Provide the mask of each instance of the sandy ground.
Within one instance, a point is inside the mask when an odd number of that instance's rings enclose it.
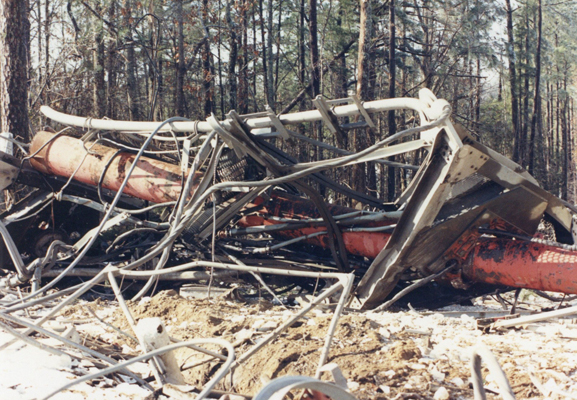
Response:
[[[498,359],[518,399],[529,398],[577,398],[577,320],[569,318],[552,320],[528,325],[518,329],[484,332],[477,328],[476,318],[492,314],[504,314],[503,309],[496,301],[489,299],[477,299],[474,306],[446,308],[438,311],[346,312],[340,320],[328,361],[337,364],[348,381],[348,389],[359,399],[473,399],[470,366],[470,356],[473,347],[483,342]],[[174,291],[165,291],[128,306],[136,320],[148,317],[161,317],[171,337],[183,340],[214,337],[226,339],[235,345],[238,357],[289,317],[294,312],[266,301],[246,302],[221,298],[212,300],[183,298]],[[314,375],[332,312],[326,308],[322,310],[314,310],[288,330],[278,339],[263,348],[219,384],[218,389],[253,396],[270,380],[283,375]],[[88,360],[78,361],[68,356],[54,356],[42,350],[18,342],[0,352],[0,399],[39,399],[78,376],[96,371],[97,367]],[[124,333],[133,334],[117,303],[100,300],[91,302],[81,301],[71,307],[48,326],[58,331],[74,325],[80,342],[119,360],[139,355],[140,346]],[[116,375],[77,385],[53,397],[57,399],[107,398],[119,399],[169,398],[162,394],[153,395],[125,376]],[[184,371],[186,383],[201,388],[220,365],[213,361]],[[189,349],[175,351],[180,366],[191,366],[207,358]],[[498,398],[499,390],[494,377],[485,370],[484,375],[489,398]],[[534,308],[552,307],[556,304],[529,295],[522,298]],[[131,368],[145,379],[151,375],[147,364],[140,363]],[[36,318],[46,311],[40,308],[28,315],[22,311],[20,317]],[[40,342],[62,349],[54,340],[36,336]],[[13,337],[0,330],[0,343],[4,343]],[[327,372],[322,379],[332,380]]]

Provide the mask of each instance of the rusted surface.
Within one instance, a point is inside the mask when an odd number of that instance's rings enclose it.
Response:
[[[351,254],[370,258],[374,258],[386,244],[390,237],[390,234],[375,232],[342,232],[343,238],[347,252]],[[281,238],[288,239],[295,238],[327,230],[323,227],[307,227],[304,228],[274,232],[273,235]],[[261,216],[248,216],[243,218],[237,223],[241,226],[246,227],[252,226],[281,224],[281,222],[265,218]],[[327,235],[319,235],[319,236],[307,239],[307,243],[325,248],[329,247]]]
[[[479,239],[478,224],[473,224],[444,254],[444,259],[451,258],[463,262],[463,277],[467,280],[498,285],[571,293],[577,293],[577,253],[555,247],[517,240],[503,239]],[[91,152],[87,155],[82,140],[66,136],[54,138],[54,134],[40,131],[35,137],[31,147],[32,154],[49,142],[31,161],[33,167],[47,174],[70,177],[87,184],[97,186],[105,169],[106,173],[102,181],[102,187],[115,191],[119,189],[135,156],[106,146],[87,144]],[[142,156],[124,191],[130,195],[157,203],[176,200],[181,192],[182,178],[179,166]],[[313,202],[300,197],[274,190],[267,201],[258,197],[252,205],[261,205],[257,215],[247,215],[237,222],[242,227],[279,224],[284,222],[270,218],[277,217],[299,221],[319,218],[320,214]],[[353,226],[341,226],[345,249],[349,254],[375,259],[390,239],[391,234],[380,232],[348,232],[347,228]],[[305,236],[327,230],[323,223],[311,222],[309,226],[275,232],[271,235],[282,240]],[[514,226],[494,217],[488,225],[491,229],[500,228],[505,231],[515,231]],[[320,235],[306,240],[308,244],[329,248],[328,235]],[[383,219],[354,226],[355,228],[393,225],[398,221]],[[334,216],[350,213],[356,210],[347,207],[327,205],[328,210]],[[196,180],[200,180],[202,174],[198,172]]]
[[[268,218],[268,216],[297,219],[319,218],[320,215],[312,201],[280,192],[273,192],[269,201],[265,203],[258,216],[254,215],[243,217],[237,224],[244,227],[281,224],[282,222]],[[378,232],[344,232],[342,234],[346,250],[350,254],[371,258],[375,258],[389,240],[391,234]],[[285,239],[289,239],[308,235],[327,230],[324,226],[313,226],[276,232],[272,235]],[[307,243],[327,248],[329,247],[327,234],[307,239]],[[351,208],[333,205],[328,205],[329,212],[334,216],[350,213],[356,211]],[[362,224],[366,227],[385,226],[396,223],[392,219]],[[259,198],[255,203],[261,204],[263,200]]]
[[[252,136],[251,128],[232,112],[225,122],[207,121],[219,138],[212,144],[200,148],[219,152],[198,152],[194,160],[201,160],[200,171],[213,171],[223,185],[209,198],[187,205],[181,221],[167,219],[168,211],[158,216],[162,223],[181,230],[179,244],[195,251],[186,257],[208,254],[207,239],[214,234],[211,251],[217,247],[217,241],[238,256],[258,254],[260,259],[279,260],[306,253],[306,258],[321,264],[327,261],[325,253],[311,249],[308,245],[330,249],[332,264],[344,271],[350,267],[346,256],[364,257],[371,261],[363,276],[355,289],[360,308],[370,308],[381,305],[403,279],[409,281],[433,275],[454,265],[444,278],[460,289],[466,290],[475,282],[514,287],[577,293],[576,252],[514,239],[487,239],[481,236],[493,232],[533,237],[544,217],[553,225],[556,240],[564,244],[574,244],[572,215],[562,202],[538,187],[535,180],[521,170],[518,165],[467,137],[454,132],[451,124],[446,124],[425,146],[428,154],[407,190],[392,204],[383,204],[377,199],[370,200],[392,213],[354,214],[355,209],[322,203],[332,191],[357,200],[365,194],[353,193],[324,180],[329,190],[319,194],[306,182],[308,178],[318,179],[318,172],[341,164],[337,159],[308,164],[292,159],[270,143]],[[136,157],[127,152],[69,137],[39,132],[31,145],[32,166],[45,174],[74,179],[92,187],[84,197],[101,205],[101,195],[92,189],[97,185],[118,192]],[[156,204],[179,199],[184,177],[178,164],[141,157],[128,181],[124,193]],[[387,157],[394,153],[414,151],[413,147],[394,148],[395,143],[362,157]],[[266,176],[278,180],[266,191],[256,191],[262,184],[255,184],[248,195],[237,194]],[[131,248],[128,241],[119,245],[128,255]],[[227,145],[230,151],[220,150],[218,139]],[[194,177],[197,184],[204,173],[200,172]],[[304,194],[313,201],[286,192]],[[147,243],[135,233],[137,243]],[[266,226],[283,225],[270,230]],[[377,231],[367,228],[386,227]]]
[[[101,176],[107,165],[106,174],[102,182],[102,188],[118,191],[135,157],[133,154],[122,152],[117,154],[117,150],[110,147],[88,143],[86,147],[90,149],[90,154],[86,155],[86,151],[81,140],[68,136],[60,136],[53,140],[30,160],[34,168],[44,173],[67,177],[74,176],[75,180],[94,186],[98,185]],[[125,193],[141,199],[159,203],[176,200],[180,194],[182,185],[182,178],[179,166],[145,157],[141,157],[124,190]],[[47,132],[38,132],[34,138],[30,148],[32,154],[53,138],[55,134]],[[198,173],[194,180],[198,182],[202,174]]]
[[[463,273],[466,278],[474,281],[507,286],[559,292],[570,294],[577,294],[577,252],[542,244],[519,240],[499,239],[480,239],[470,255],[466,264],[463,268]]]
[[[477,246],[479,240],[482,234],[479,230],[481,225],[485,225],[488,229],[498,231],[522,234],[523,232],[516,228],[516,227],[497,217],[492,217],[490,221],[485,223],[485,220],[478,220],[469,227],[453,244],[445,253],[442,258],[447,261],[454,260],[461,264],[469,258],[473,249]],[[451,279],[450,278],[455,286],[456,279]],[[450,273],[445,276],[449,277]]]

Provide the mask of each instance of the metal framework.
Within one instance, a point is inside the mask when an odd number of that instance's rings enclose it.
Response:
[[[263,113],[239,115],[232,110],[222,122],[211,116],[205,122],[172,118],[161,123],[121,121],[75,117],[42,106],[42,113],[56,122],[87,130],[81,139],[65,135],[69,127],[58,133],[38,132],[24,161],[0,153],[3,186],[19,181],[40,188],[0,218],[0,231],[7,251],[2,253],[3,266],[12,265],[16,272],[0,281],[5,288],[33,282],[33,292],[19,301],[0,304],[0,318],[27,327],[20,336],[42,331],[42,324],[95,285],[108,279],[122,305],[123,301],[115,276],[147,280],[136,299],[149,292],[158,278],[212,280],[215,269],[252,274],[275,297],[260,273],[336,281],[304,308],[233,363],[230,350],[223,374],[240,364],[323,300],[340,293],[317,371],[326,363],[334,330],[345,305],[365,309],[386,307],[415,289],[435,282],[449,292],[449,288],[476,293],[472,287],[490,285],[577,293],[577,276],[572,267],[577,256],[571,206],[544,190],[519,165],[479,143],[451,123],[449,104],[424,88],[417,99],[407,98],[362,102],[356,97],[328,101],[320,97],[314,99],[315,110],[277,115],[269,108]],[[416,113],[420,124],[390,136],[355,154],[306,137],[290,129],[291,125],[321,121],[331,135],[366,126],[375,129],[374,114],[403,109]],[[413,171],[412,182],[394,203],[387,203],[367,193],[360,193],[330,179],[322,172],[368,162],[376,162]],[[313,162],[299,161],[277,148],[274,141],[292,138],[336,154],[333,158]],[[11,313],[66,294],[71,294],[33,325],[15,318]],[[329,204],[309,183],[313,182],[359,202],[372,210],[361,211]],[[92,277],[89,281],[39,299],[64,278],[76,275]],[[420,166],[391,162],[389,157],[419,151],[426,154]],[[551,224],[557,241],[544,241],[535,236],[542,219]],[[59,231],[47,232],[37,228],[50,219],[46,215],[56,216]],[[102,246],[104,233],[117,236],[107,242],[104,254],[93,255],[96,242]],[[353,127],[343,123],[343,116],[362,119]],[[22,246],[33,256],[28,261],[21,258]],[[138,357],[144,359],[161,353],[158,349]],[[120,139],[140,140],[139,148]],[[124,363],[101,372],[106,373],[129,365]],[[91,224],[86,221],[90,212],[95,213]],[[74,212],[78,206],[83,210],[81,218]],[[43,286],[41,280],[51,277],[51,281]],[[88,261],[90,268],[77,268]],[[327,251],[311,250],[311,245]]]
[[[176,204],[157,269],[161,269],[167,261],[172,242],[181,234],[187,239],[207,240],[223,229],[234,236],[259,231],[285,241],[256,248],[241,249],[256,254],[267,254],[298,243],[312,243],[330,249],[338,270],[349,271],[348,254],[370,257],[373,261],[357,286],[355,305],[364,308],[377,307],[389,296],[404,275],[412,271],[423,277],[437,273],[449,265],[456,266],[450,278],[454,286],[467,286],[463,281],[510,285],[513,280],[517,286],[572,292],[572,284],[556,286],[553,278],[536,284],[534,277],[486,280],[489,264],[479,261],[491,258],[486,249],[501,248],[492,238],[485,239],[486,246],[476,246],[482,235],[498,236],[503,234],[533,236],[541,219],[546,217],[553,223],[559,242],[573,246],[572,216],[566,204],[538,187],[536,181],[513,162],[482,145],[454,127],[449,119],[450,105],[424,88],[417,99],[404,98],[361,102],[355,97],[328,101],[320,97],[314,100],[316,110],[277,115],[269,108],[266,112],[240,116],[232,110],[222,122],[213,116],[204,121],[187,121],[175,117],[162,123],[103,120],[70,116],[43,106],[43,114],[56,121],[95,132],[103,130],[142,135],[147,139],[136,155],[99,144],[110,142],[102,132],[92,144],[93,133],[80,140],[58,134],[39,133],[31,146],[30,164],[37,170],[97,187],[99,199],[104,188],[116,192],[115,200],[119,202],[121,193],[156,203]],[[370,114],[400,109],[413,111],[419,116],[420,124],[383,140],[356,154],[321,143],[313,143],[337,154],[334,158],[313,162],[297,162],[262,137],[303,138],[287,126],[309,122],[322,121],[330,133],[343,132],[338,118],[356,116],[364,119],[366,126],[374,126]],[[389,163],[390,167],[414,167],[390,163],[386,158],[423,149],[427,154],[409,186],[393,206],[365,194],[355,192],[329,180],[321,171],[374,161]],[[310,192],[305,177],[373,207],[398,210],[400,217],[394,221],[378,222],[375,215],[343,223],[338,215],[351,211],[324,205],[321,198]],[[148,145],[154,141],[184,143],[180,166],[146,157]],[[211,180],[221,172],[223,148],[221,142],[234,152],[228,159],[243,161],[229,178],[211,186]],[[204,202],[218,193],[238,193],[211,210],[204,207]],[[309,195],[310,200],[289,199],[275,188],[285,186]],[[255,216],[236,217],[244,208],[261,207]],[[261,172],[251,179],[242,179],[249,164]],[[281,226],[273,220],[279,212],[294,219]],[[19,275],[28,278],[33,272],[25,269],[16,257]],[[207,134],[195,154],[192,144],[199,134]],[[565,269],[549,273],[574,282]],[[300,201],[306,212],[288,212]],[[140,226],[154,226],[153,222],[140,220]],[[108,215],[118,213],[115,207],[110,207]],[[245,229],[230,228],[236,222]],[[91,234],[88,239],[92,244],[97,235]],[[177,134],[192,131],[192,137]],[[229,244],[223,245],[231,250],[239,248]],[[100,232],[105,225],[104,221],[95,232]],[[192,167],[185,165],[193,157]],[[478,256],[481,248],[485,249],[483,256]],[[315,224],[310,218],[321,218]],[[276,209],[268,205],[276,202]]]

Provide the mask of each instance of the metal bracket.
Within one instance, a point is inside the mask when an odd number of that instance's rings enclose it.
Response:
[[[314,99],[312,101],[315,106],[321,114],[324,121],[331,133],[335,134],[340,131],[340,127],[335,124],[334,117],[329,109],[328,105],[323,97],[319,95]]]
[[[233,146],[233,139],[236,139],[232,135],[216,118],[213,113],[207,120],[211,126],[220,136],[220,137],[228,147],[234,150],[237,157],[241,158],[247,153],[241,150],[240,146]]]
[[[190,158],[190,151],[192,143],[192,139],[193,138],[189,137],[184,141],[183,145],[182,154],[181,166],[181,170],[184,174],[188,170],[188,166]]]
[[[370,116],[364,107],[362,102],[360,100],[357,95],[352,95],[351,97],[353,100],[359,111],[365,120],[368,125],[373,129],[374,129],[378,128],[376,126],[370,117]]]
[[[99,135],[99,131],[95,130],[89,129],[87,133],[84,134],[81,138],[82,144],[85,151],[89,154],[94,155],[99,154],[87,147],[87,143],[93,139],[94,139],[94,137]]]
[[[290,134],[286,128],[278,117],[274,112],[271,107],[267,105],[266,108],[266,112],[272,123],[277,130],[280,134],[281,137],[286,140],[290,138]]]

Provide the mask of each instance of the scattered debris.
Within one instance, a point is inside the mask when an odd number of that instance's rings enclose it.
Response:
[[[511,330],[495,334],[484,334],[476,328],[474,318],[467,317],[467,313],[499,309],[500,305],[490,297],[477,299],[474,306],[456,306],[437,312],[424,312],[417,314],[411,311],[349,313],[340,319],[330,352],[330,362],[338,365],[349,385],[352,394],[359,400],[372,400],[382,395],[392,399],[398,395],[416,394],[432,400],[437,389],[443,385],[453,398],[474,398],[470,379],[471,348],[484,342],[494,353],[508,378],[517,398],[543,398],[528,376],[530,371],[544,383],[553,378],[561,391],[577,394],[577,385],[574,378],[577,371],[577,341],[568,337],[577,330],[573,320],[567,318],[563,323],[553,320],[539,322],[538,329]],[[259,320],[284,321],[290,313],[282,307],[255,301],[242,303],[221,299],[188,299],[164,291],[138,302],[126,302],[136,320],[160,316],[171,338],[184,341],[194,338],[219,337],[232,343],[238,358],[257,343],[268,333],[259,333],[251,327]],[[247,397],[254,396],[271,380],[284,375],[314,376],[326,330],[330,323],[332,312],[326,310],[308,315],[315,325],[296,324],[237,368],[232,376],[234,387],[228,375],[212,391],[234,392]],[[126,359],[139,355],[138,343],[128,336],[95,320],[88,308],[122,332],[130,332],[130,326],[114,302],[98,299],[88,303],[84,300],[66,309],[56,320],[61,324],[73,322],[83,341],[103,353]],[[196,395],[223,361],[187,348],[179,348],[175,355],[188,385],[196,387]],[[70,388],[79,393],[115,393],[118,387],[114,382],[118,376],[112,375],[112,388],[90,387],[86,383]],[[1,382],[19,382],[30,385],[42,381],[33,367],[27,374],[10,374],[11,378]],[[148,365],[141,362],[129,368],[143,379],[149,380],[153,376]],[[491,373],[483,371],[489,399],[498,388]],[[14,359],[7,356],[15,348],[21,348],[23,344],[17,343],[4,351],[0,367],[4,371]],[[551,302],[531,297],[525,301],[540,304],[535,310],[551,306]],[[320,380],[336,382],[335,378],[323,368]],[[418,328],[431,330],[431,337],[413,333]],[[2,398],[19,398],[7,389]],[[391,331],[388,338],[380,334],[386,329]],[[221,348],[209,346],[208,350],[219,352]],[[0,344],[8,340],[9,335],[3,335]],[[445,374],[444,380],[439,382],[440,374]],[[27,346],[20,351],[32,352]],[[32,357],[44,360],[46,355]],[[140,387],[132,379],[130,385]],[[71,353],[70,347],[60,348]]]
[[[0,344],[0,351],[9,352],[27,342],[53,354],[82,376],[38,394],[46,399],[85,381],[110,386],[126,383],[172,398],[281,398],[287,391],[301,389],[314,399],[368,399],[380,395],[405,397],[402,390],[440,400],[468,391],[466,375],[455,376],[440,360],[472,359],[475,398],[484,398],[479,354],[488,364],[501,396],[513,399],[515,391],[487,348],[467,357],[456,339],[438,341],[440,314],[422,315],[416,309],[432,309],[493,293],[507,309],[502,293],[517,287],[558,293],[577,294],[577,249],[574,239],[573,207],[540,188],[535,180],[516,164],[478,142],[449,122],[450,105],[424,89],[418,99],[390,99],[361,103],[354,99],[318,100],[318,110],[276,116],[273,112],[241,116],[232,111],[223,122],[213,116],[203,122],[172,118],[161,123],[102,120],[69,116],[44,107],[43,112],[52,120],[87,130],[81,138],[68,135],[73,129],[37,133],[24,160],[0,153],[4,187],[16,181],[35,189],[1,216],[0,229],[4,244],[0,255],[6,274],[0,280],[0,327],[14,337]],[[343,130],[338,119],[360,117],[401,108],[418,115],[421,125],[402,131],[354,154],[291,131],[291,125],[320,121],[332,132]],[[411,172],[412,182],[394,203],[385,203],[367,193],[359,193],[327,177],[323,171],[372,161]],[[98,319],[100,334],[86,334],[76,322],[61,331],[42,328],[71,310],[76,301],[94,291],[117,301],[122,314],[113,322],[93,311],[87,318]],[[187,332],[175,338],[180,302],[204,303],[206,321],[182,320],[184,324],[205,324],[216,329],[199,336]],[[279,141],[291,138],[333,153],[338,157],[314,162],[300,162],[282,151]],[[281,318],[215,311],[216,304],[256,304],[264,308],[263,296],[269,309],[283,309]],[[510,327],[575,313],[572,307],[547,314],[499,320],[483,327]],[[180,292],[162,292],[165,304],[154,304],[156,297],[145,297],[171,282],[198,284],[180,287]],[[574,390],[527,376],[544,395]],[[384,310],[402,301],[413,310],[399,315],[401,325],[389,320]],[[380,360],[376,365],[356,365],[346,352],[364,351]],[[350,208],[328,203],[329,194],[339,193],[367,209]],[[401,153],[410,161],[422,154],[420,166],[386,160]],[[353,328],[355,315],[342,316],[346,307],[349,313],[375,310],[358,316],[363,331]],[[538,232],[540,224],[547,224],[554,240],[543,240]],[[458,320],[478,335],[474,320],[465,315]],[[319,380],[330,371],[336,384]],[[513,311],[519,304],[519,290],[511,301]],[[315,376],[281,378],[286,373]],[[115,342],[104,341],[104,333],[115,336]],[[38,336],[51,338],[47,345]]]
[[[503,328],[514,327],[522,325],[546,320],[554,318],[564,317],[566,316],[577,315],[577,306],[573,306],[553,311],[544,312],[534,315],[530,315],[509,319],[505,319],[497,321],[493,324],[493,328]]]

